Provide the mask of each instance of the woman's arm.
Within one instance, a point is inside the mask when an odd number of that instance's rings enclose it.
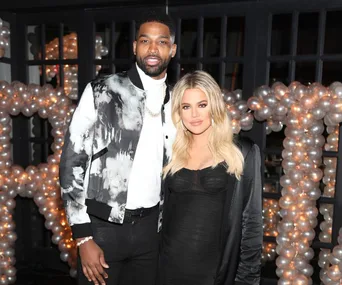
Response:
[[[243,187],[244,194],[246,198],[244,204],[244,208],[242,216],[242,236],[240,250],[240,260],[238,266],[235,282],[235,284],[260,284],[261,259],[263,236],[262,209],[262,192],[261,171],[260,167],[261,163],[260,152],[258,147],[255,143],[245,158],[245,164],[243,178],[244,182]]]

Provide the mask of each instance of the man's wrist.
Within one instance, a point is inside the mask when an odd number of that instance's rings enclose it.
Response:
[[[76,240],[76,246],[78,247],[83,244],[93,239],[93,236],[86,236],[88,237],[78,238]]]

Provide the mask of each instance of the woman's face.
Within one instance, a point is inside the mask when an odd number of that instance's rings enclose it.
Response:
[[[206,133],[210,129],[211,125],[211,121],[210,108],[208,100],[206,94],[202,90],[198,89],[186,89],[183,95],[181,103],[181,107],[180,116],[186,129],[195,135],[200,135]]]

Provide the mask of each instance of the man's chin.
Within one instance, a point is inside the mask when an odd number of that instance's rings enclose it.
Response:
[[[145,74],[151,77],[155,77],[160,75],[163,71],[163,70],[158,69],[160,68],[146,68],[145,70]]]

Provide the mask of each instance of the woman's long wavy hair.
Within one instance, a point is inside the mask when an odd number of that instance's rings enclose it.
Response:
[[[214,162],[213,167],[224,160],[228,167],[227,172],[235,175],[238,180],[242,174],[244,162],[242,154],[240,150],[235,144],[233,140],[233,131],[231,126],[231,122],[228,116],[226,107],[222,97],[221,89],[211,75],[203,71],[194,71],[183,76],[176,84],[172,92],[172,120],[177,129],[176,138],[172,148],[172,157],[170,163],[166,165],[163,172],[165,178],[168,173],[172,175],[179,170],[186,166],[189,156],[188,150],[191,146],[193,137],[191,133],[184,128],[181,118],[181,105],[184,92],[188,89],[199,89],[205,93],[208,101],[212,120],[212,125],[208,140],[209,149],[212,153]]]

